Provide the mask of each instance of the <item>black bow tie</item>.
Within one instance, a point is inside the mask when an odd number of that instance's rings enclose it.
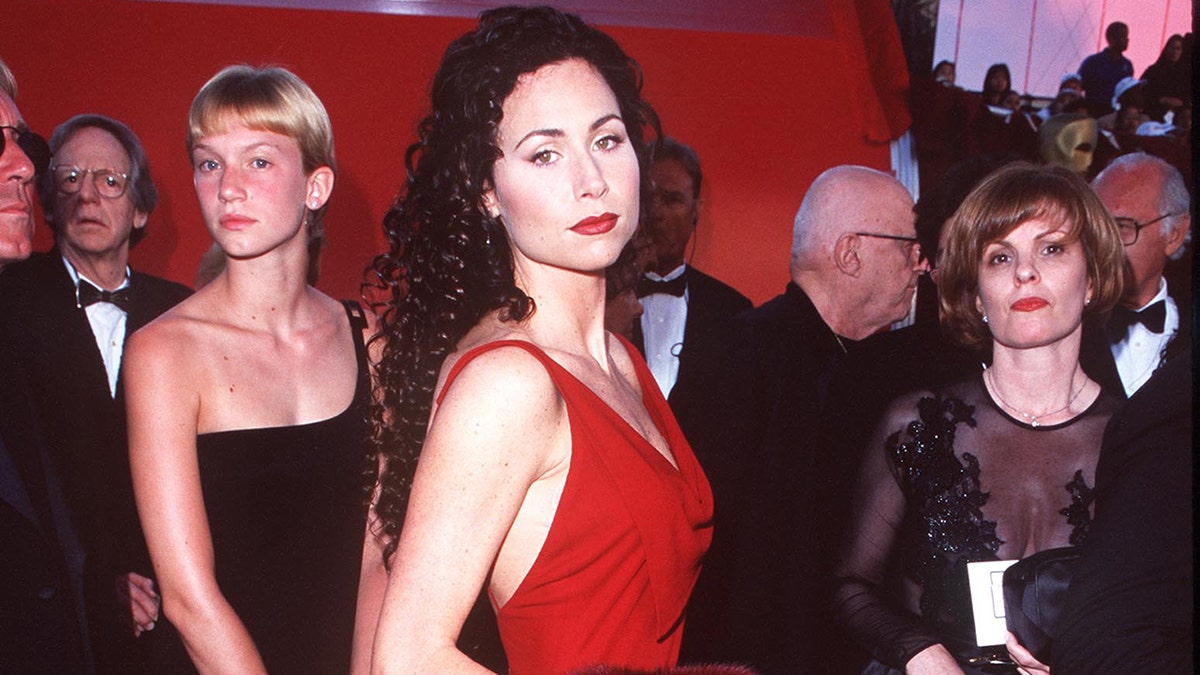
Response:
[[[107,302],[115,305],[128,313],[132,295],[132,286],[126,286],[111,292],[99,289],[85,280],[80,279],[77,289],[77,306],[83,308],[99,302]]]
[[[641,298],[650,295],[659,293],[668,294],[677,297],[682,297],[686,287],[686,276],[682,274],[671,280],[665,281],[655,280],[644,277],[638,280],[635,290],[637,297]]]
[[[1142,324],[1153,333],[1159,334],[1163,333],[1166,314],[1166,301],[1160,300],[1140,311],[1136,311],[1128,308],[1119,306],[1115,308],[1109,321],[1109,327],[1113,334],[1118,340],[1122,339],[1130,327],[1138,323]]]

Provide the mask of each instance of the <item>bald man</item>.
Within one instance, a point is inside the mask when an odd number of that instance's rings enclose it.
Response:
[[[927,270],[915,233],[912,197],[892,176],[864,167],[842,166],[825,171],[812,183],[795,217],[789,283],[784,293],[756,309],[737,315],[727,328],[706,338],[674,390],[679,420],[711,482],[717,509],[713,543],[689,610],[682,661],[747,662],[766,673],[808,673],[825,662],[824,640],[819,634],[830,624],[821,581],[826,552],[819,536],[822,526],[813,470],[831,372],[853,354],[857,344],[907,315],[919,275]]]

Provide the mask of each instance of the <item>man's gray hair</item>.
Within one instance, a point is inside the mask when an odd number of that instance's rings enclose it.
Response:
[[[1186,184],[1180,172],[1172,165],[1159,157],[1142,152],[1136,152],[1119,156],[1093,179],[1093,186],[1097,185],[1109,175],[1119,172],[1139,172],[1145,170],[1156,171],[1161,178],[1160,191],[1155,203],[1155,209],[1159,215],[1172,214],[1161,221],[1161,231],[1164,237],[1185,223],[1190,212],[1191,197]],[[1184,244],[1169,257],[1175,261],[1183,256],[1192,237],[1192,233],[1190,229],[1185,233]]]
[[[10,69],[1,58],[0,61],[0,91],[6,94],[15,101],[17,93],[17,86],[15,77]]]
[[[126,191],[137,211],[149,215],[157,205],[158,193],[150,173],[150,164],[143,145],[135,133],[125,124],[112,118],[96,114],[81,114],[68,119],[55,129],[49,142],[51,152],[56,153],[76,133],[86,128],[96,128],[111,134],[124,149],[130,160],[130,174]],[[38,191],[48,225],[57,229],[53,214],[55,196],[57,191],[52,173],[48,171],[39,177]],[[130,239],[130,246],[136,245],[146,235],[147,227],[133,229]]]

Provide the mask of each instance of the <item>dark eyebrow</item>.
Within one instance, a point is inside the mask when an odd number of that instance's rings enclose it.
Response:
[[[562,129],[537,129],[528,133],[514,146],[514,150],[519,148],[530,138],[539,136],[543,137],[560,138],[566,135]],[[612,120],[623,121],[619,114],[614,113],[603,116],[592,123],[589,127],[589,131],[594,131],[602,126]]]

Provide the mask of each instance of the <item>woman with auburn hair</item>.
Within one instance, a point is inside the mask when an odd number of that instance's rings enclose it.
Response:
[[[419,140],[408,151],[408,182],[384,222],[391,248],[375,260],[375,271],[391,295],[381,314],[377,433],[380,473],[373,509],[377,570],[365,575],[361,587],[377,589],[381,613],[360,610],[359,634],[374,635],[373,664],[377,672],[464,672],[483,669],[456,648],[455,640],[482,586],[486,586],[512,673],[566,672],[597,664],[650,669],[675,665],[685,606],[711,536],[712,492],[645,364],[630,343],[604,330],[605,270],[616,261],[637,227],[645,188],[642,125],[657,126],[653,112],[640,96],[640,70],[610,37],[573,16],[548,8],[507,7],[483,12],[477,28],[450,44],[432,84],[431,113],[419,124]]]
[[[363,445],[370,431],[366,416],[371,391],[364,339],[367,323],[360,306],[331,299],[308,284],[309,242],[319,234],[335,176],[333,139],[328,114],[310,87],[284,69],[234,66],[222,70],[201,89],[190,108],[187,144],[203,221],[226,258],[226,265],[210,283],[131,337],[125,358],[131,461],[137,503],[168,618],[177,628],[194,663],[201,672],[346,672],[349,668],[365,518]]]
[[[970,349],[991,346],[992,360],[978,376],[940,389],[914,392],[894,401],[868,446],[855,495],[853,526],[836,563],[835,618],[876,660],[864,673],[979,672],[986,663],[1003,658],[976,647],[966,572],[967,562],[1022,558],[1041,550],[1082,543],[1091,519],[1091,490],[1104,427],[1122,399],[1086,376],[1078,361],[1084,316],[1108,313],[1121,295],[1124,255],[1115,223],[1086,183],[1066,168],[1015,163],[1002,167],[976,186],[950,220],[939,271],[941,321],[948,335]],[[1017,645],[1012,652],[1017,659],[1032,658]]]

